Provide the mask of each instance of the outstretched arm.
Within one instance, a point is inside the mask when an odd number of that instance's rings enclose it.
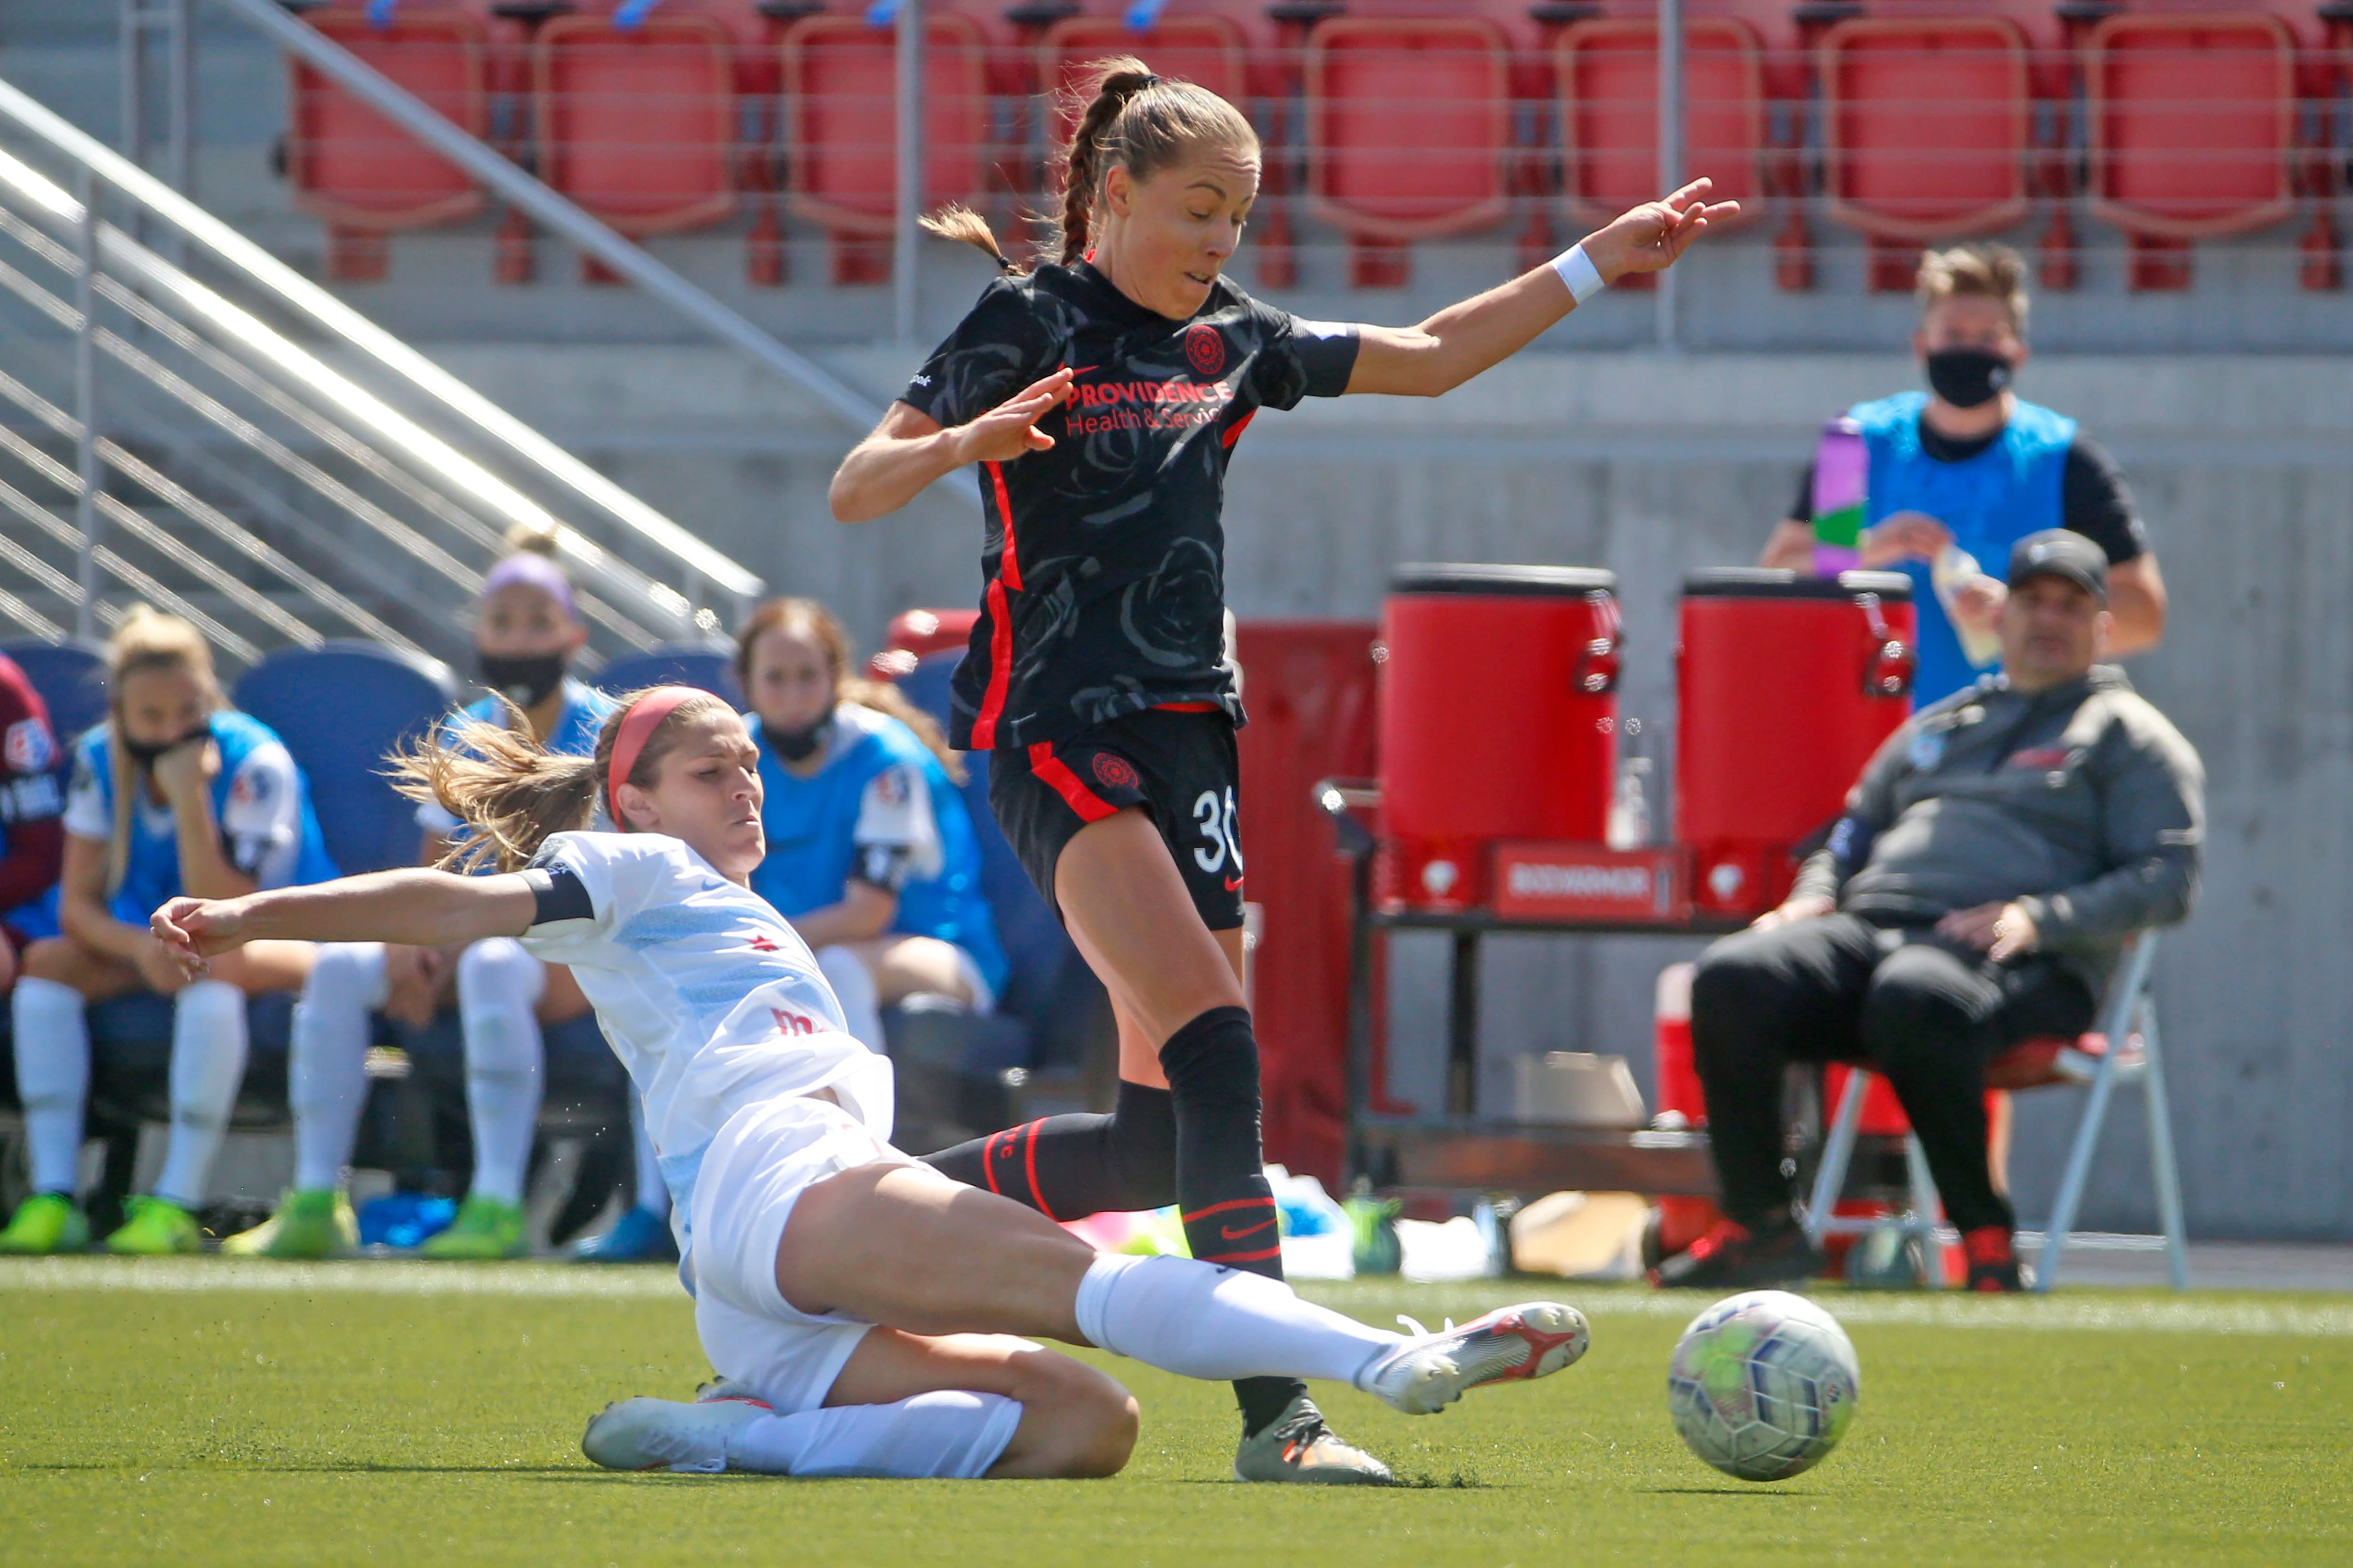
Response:
[[[1054,372],[969,423],[948,429],[906,402],[894,402],[876,428],[845,457],[829,486],[828,503],[837,521],[860,522],[898,510],[928,485],[970,462],[1009,461],[1029,451],[1050,449],[1055,441],[1035,428],[1036,421],[1068,396],[1073,374],[1066,368]]]
[[[1451,390],[1523,349],[1576,307],[1569,287],[1549,263],[1475,298],[1455,304],[1411,328],[1364,327],[1347,392],[1434,396]],[[1633,272],[1659,271],[1670,266],[1707,226],[1738,215],[1737,202],[1707,203],[1712,182],[1703,177],[1659,201],[1635,207],[1580,243],[1605,284]]]
[[[227,900],[175,899],[153,914],[150,929],[194,971],[206,959],[258,940],[280,939],[322,942],[379,942],[422,946],[521,934],[532,926],[537,908],[536,891],[526,874],[470,877],[421,868],[407,868],[353,877],[324,883],[269,889]]]

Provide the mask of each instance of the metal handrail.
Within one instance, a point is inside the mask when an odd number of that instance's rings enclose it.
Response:
[[[0,80],[0,117],[28,132],[195,243],[238,275],[386,370],[470,426],[473,433],[503,448],[681,564],[688,574],[686,604],[704,583],[746,605],[765,590],[761,579],[500,407],[207,212],[89,136],[14,86]],[[494,513],[541,526],[554,525],[563,552],[594,569],[604,565],[607,552],[512,486],[111,225],[100,224],[98,244],[109,261],[268,358]],[[83,223],[85,204],[19,161],[0,153],[0,176],[61,225]]]

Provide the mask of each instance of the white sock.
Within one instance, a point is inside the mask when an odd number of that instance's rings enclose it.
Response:
[[[16,1083],[28,1149],[32,1189],[36,1192],[78,1193],[90,1051],[83,996],[69,985],[26,976],[16,981],[12,999]]]
[[[979,1479],[995,1463],[1015,1434],[1024,1409],[1018,1402],[996,1394],[939,1390],[891,1405],[823,1408],[749,1422],[730,1436],[725,1457],[729,1471],[803,1477],[861,1477],[903,1479]]]
[[[154,1188],[155,1194],[191,1211],[201,1207],[207,1193],[212,1168],[224,1139],[243,1077],[248,1055],[246,997],[238,988],[220,980],[200,979],[190,984],[174,997],[174,1029],[169,1080],[172,1120],[164,1163]]]
[[[289,1068],[289,1100],[295,1123],[295,1189],[306,1192],[342,1186],[367,1094],[365,1055],[371,1038],[370,1014],[385,1005],[388,989],[384,947],[377,943],[334,943],[322,946],[293,1015]]]
[[[847,1026],[847,1032],[877,1054],[885,1052],[885,1040],[879,1010],[879,993],[864,961],[850,949],[835,944],[815,953],[818,968],[835,994]]]
[[[1300,1299],[1282,1281],[1183,1258],[1103,1254],[1096,1258],[1079,1287],[1075,1310],[1081,1331],[1096,1346],[1182,1375],[1216,1381],[1258,1376],[1308,1377],[1351,1383],[1377,1356],[1401,1342],[1401,1336],[1372,1328]]]
[[[635,1206],[659,1217],[668,1217],[671,1206],[670,1194],[659,1168],[658,1154],[647,1131],[642,1098],[632,1086],[629,1097],[631,1126],[635,1156]]]
[[[465,1047],[468,1104],[476,1152],[471,1193],[512,1204],[521,1204],[543,1081],[543,1046],[534,1009],[545,988],[545,965],[510,938],[493,938],[474,944],[459,957],[457,989]]]

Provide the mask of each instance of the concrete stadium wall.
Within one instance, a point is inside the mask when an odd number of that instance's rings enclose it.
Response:
[[[2200,748],[2210,773],[2210,857],[2199,910],[2165,952],[2158,991],[2173,1066],[2176,1120],[2193,1227],[2212,1236],[2353,1237],[2353,1049],[2345,1043],[2353,994],[2353,363],[2317,356],[2045,358],[2026,372],[2023,392],[2077,416],[2123,462],[2149,523],[2174,600],[2171,636],[2131,673]],[[1372,617],[1390,566],[1406,560],[1492,560],[1609,566],[1620,574],[1630,644],[1621,711],[1642,718],[1662,758],[1672,748],[1673,605],[1686,570],[1748,560],[1787,503],[1819,418],[1855,399],[1911,384],[1912,368],[1896,356],[1532,354],[1436,403],[1359,398],[1261,419],[1237,452],[1229,500],[1229,598],[1242,617]],[[497,345],[437,348],[438,359],[785,589],[833,601],[870,645],[890,613],[913,603],[971,603],[978,589],[973,505],[938,494],[882,522],[844,530],[826,516],[823,487],[850,433],[716,350]],[[1688,942],[1506,940],[1493,944],[1486,971],[1489,1105],[1502,1103],[1510,1054],[1570,1047],[1627,1053],[1647,1082],[1651,984],[1660,964],[1696,951]],[[1438,1090],[1440,947],[1427,941],[1400,947],[1396,1016],[1400,1090],[1427,1099]],[[2085,1224],[2138,1229],[2151,1223],[2137,1096],[2121,1096]],[[2076,1096],[2052,1091],[2021,1100],[2014,1177],[2029,1224],[2046,1214]],[[885,398],[913,364],[904,353],[837,354],[834,366]]]

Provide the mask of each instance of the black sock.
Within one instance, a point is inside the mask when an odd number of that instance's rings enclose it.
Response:
[[[1176,1201],[1176,1134],[1171,1091],[1121,1080],[1113,1111],[1107,1115],[1073,1113],[1046,1118],[923,1157],[924,1162],[955,1180],[1007,1196],[1057,1219],[1074,1219],[1096,1213],[1155,1209]]]
[[[1176,1129],[1176,1188],[1187,1241],[1195,1259],[1282,1279],[1277,1211],[1262,1168],[1259,1056],[1247,1009],[1230,1005],[1207,1011],[1183,1026],[1160,1047],[1160,1061],[1170,1084]],[[1261,1377],[1235,1381],[1246,1433],[1254,1434],[1280,1415],[1306,1388],[1295,1378]]]

